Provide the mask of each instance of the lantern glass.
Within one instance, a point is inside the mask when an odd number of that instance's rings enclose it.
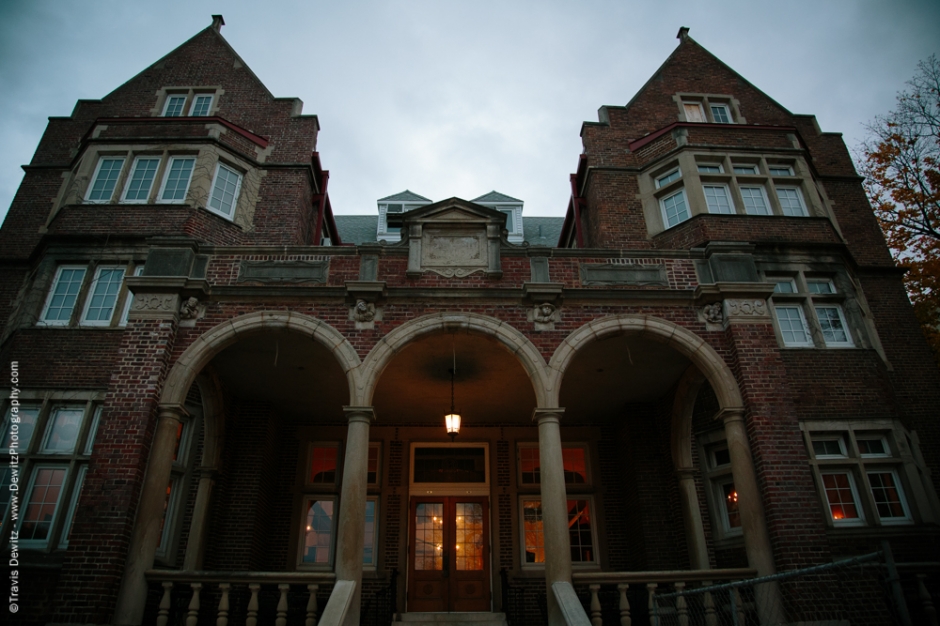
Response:
[[[445,422],[447,433],[450,435],[455,435],[459,433],[461,421],[461,416],[458,414],[449,414],[445,416]]]

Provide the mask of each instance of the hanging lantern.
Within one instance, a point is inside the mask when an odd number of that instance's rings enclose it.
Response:
[[[445,416],[445,423],[446,431],[452,442],[459,433],[461,422],[461,416],[455,411],[454,391],[456,367],[456,363],[455,348],[452,343],[453,362],[453,366],[450,370],[451,378],[451,402],[450,413]]]

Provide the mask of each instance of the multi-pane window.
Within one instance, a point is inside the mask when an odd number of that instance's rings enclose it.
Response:
[[[810,457],[810,462],[817,480],[829,520],[835,526],[875,524],[880,525],[903,524],[912,522],[913,518],[901,476],[920,476],[919,471],[902,473],[903,463],[913,463],[913,456],[905,461],[896,442],[900,439],[912,444],[906,432],[897,429],[889,422],[881,423],[879,431],[859,430],[836,422],[802,424]]]
[[[35,395],[25,390],[21,395],[20,404],[15,406],[9,400],[3,403],[2,437],[3,445],[0,451],[0,467],[9,468],[12,450],[17,456],[20,489],[12,492],[8,488],[11,483],[10,472],[0,471],[0,486],[6,487],[0,499],[0,527],[12,523],[19,532],[22,547],[26,549],[49,550],[65,548],[86,474],[99,419],[101,394],[85,392],[71,392]],[[13,510],[19,510],[19,515],[13,516]]]
[[[593,504],[590,498],[570,499],[566,501],[567,510],[569,539],[572,564],[597,562],[596,547],[596,540],[594,532]],[[541,502],[539,498],[525,498],[521,500],[522,518],[523,564],[543,564],[545,560],[545,551],[543,517]]]
[[[681,173],[679,169],[676,169],[656,179],[656,187],[662,187],[668,184],[677,180],[681,177]]]
[[[805,207],[803,203],[802,196],[799,189],[794,187],[778,187],[776,189],[778,198],[783,214],[788,216],[803,217],[807,215]]]
[[[768,171],[771,176],[779,177],[794,176],[793,168],[789,166],[770,164],[772,165],[768,165]]]
[[[705,472],[707,483],[710,487],[708,494],[716,524],[721,536],[727,538],[741,535],[741,521],[739,509],[739,497],[732,478],[730,453],[720,431],[703,436],[703,446],[705,462],[703,468]]]
[[[762,186],[741,186],[740,190],[746,213],[750,215],[771,215],[770,207],[766,197],[766,192]],[[735,171],[739,170],[736,166]]]
[[[841,302],[843,298],[838,292],[832,279],[807,277],[800,273],[794,273],[796,276],[780,277],[768,277],[774,284],[773,308],[780,336],[784,345],[788,347],[854,347],[854,343]]]
[[[681,99],[681,106],[686,122],[701,123],[731,124],[735,122],[731,107],[731,97],[723,95],[679,94]]]
[[[162,188],[159,195],[160,202],[175,203],[180,203],[185,200],[195,163],[195,157],[171,157]]]
[[[660,203],[666,228],[670,228],[678,224],[687,220],[691,217],[687,206],[684,189],[679,191],[660,200]]]
[[[119,177],[125,161],[124,157],[102,157],[98,163],[86,196],[86,201],[98,203],[107,203],[111,201],[117,181]]]
[[[711,174],[719,174],[723,173],[723,166],[719,163],[709,164],[711,163],[701,163],[697,165],[698,173]]]
[[[240,188],[242,176],[233,169],[220,163],[217,167],[216,175],[212,185],[212,192],[207,206],[211,210],[228,218],[232,217]]]
[[[587,448],[583,445],[563,445],[562,450],[563,468],[566,485],[583,485],[591,483],[588,468]],[[519,457],[519,477],[521,485],[540,485],[540,457],[538,444],[520,444],[518,449]]]
[[[717,123],[728,124],[732,123],[731,116],[728,107],[724,105],[711,105],[710,108],[714,122]]]
[[[309,458],[309,471],[307,483],[313,485],[333,486],[336,484],[339,452],[339,448],[337,444],[312,444],[310,447]]]
[[[377,442],[369,443],[368,463],[367,470],[367,484],[370,486],[378,486],[380,479],[380,460],[381,444]]]
[[[87,298],[84,312],[82,318],[82,323],[90,325],[106,325],[110,324],[124,278],[125,267],[98,267]]]
[[[169,95],[166,100],[163,115],[165,117],[177,117],[182,115],[186,99],[186,95]]]
[[[57,271],[42,314],[40,317],[41,323],[48,325],[68,325],[85,277],[86,270],[85,266],[60,266]]]
[[[190,112],[190,116],[207,116],[211,108],[213,97],[212,95],[196,95],[193,100]]]
[[[160,157],[138,157],[134,162],[124,193],[123,201],[130,203],[145,203],[149,200],[150,194],[156,174],[158,168],[161,161]]]
[[[335,497],[310,496],[304,499],[304,525],[302,531],[302,545],[300,563],[306,565],[316,565],[327,566],[332,563],[332,553],[334,540]]]
[[[125,326],[130,304],[130,294],[125,285],[126,266],[98,266],[91,274],[92,280],[85,286],[89,273],[86,265],[63,265],[58,267],[38,321],[40,326],[67,326],[72,323],[74,310],[81,300],[81,315],[76,321],[84,326],[110,326],[114,324]],[[135,267],[135,275],[140,275],[143,265]],[[121,313],[119,320],[115,314],[119,309]]]
[[[707,205],[709,213],[718,214],[734,214],[734,210],[730,200],[727,187],[723,185],[703,185]]]
[[[127,325],[130,309],[133,299],[132,294],[126,290],[125,301],[121,317],[119,322],[119,326],[123,327]],[[143,273],[144,265],[137,265],[134,269],[133,276],[141,276]]]

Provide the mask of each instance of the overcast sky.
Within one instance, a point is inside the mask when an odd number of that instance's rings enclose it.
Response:
[[[554,2],[456,2],[294,2],[200,1],[174,2],[1,0],[0,13],[0,217],[5,214],[50,116],[70,115],[77,98],[99,99],[208,25],[214,12],[224,14],[223,35],[276,96],[302,98],[305,112],[320,116],[319,147],[324,167],[331,171],[329,194],[336,214],[375,213],[377,198],[408,189],[435,200],[456,196],[470,199],[494,189],[525,201],[525,215],[563,215],[569,194],[568,175],[577,166],[582,121],[596,121],[599,105],[624,105],[675,48],[679,26],[689,26],[693,38],[792,112],[816,114],[823,130],[842,132],[851,149],[864,137],[864,123],[892,108],[895,94],[915,72],[917,61],[940,51],[940,0],[737,2]]]

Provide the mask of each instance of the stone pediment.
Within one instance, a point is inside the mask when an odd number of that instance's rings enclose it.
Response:
[[[433,272],[446,277],[464,277],[479,272],[492,277],[501,277],[500,246],[507,216],[498,211],[457,198],[452,198],[410,211],[403,216],[402,236],[409,248],[408,277],[417,277],[427,272]]]

